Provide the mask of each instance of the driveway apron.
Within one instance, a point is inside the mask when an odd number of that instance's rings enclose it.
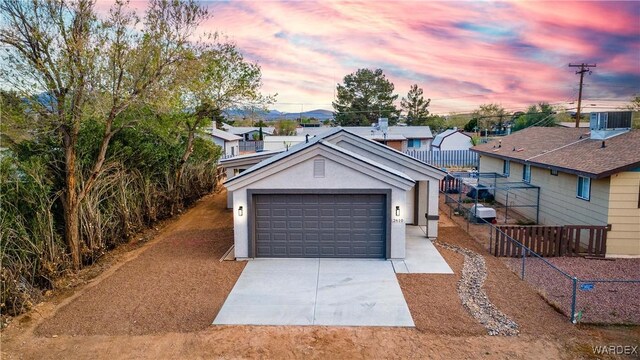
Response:
[[[214,325],[231,324],[262,325],[312,325],[335,326],[389,326],[414,327],[413,321],[398,282],[391,262],[381,260],[327,259],[256,259],[250,260],[214,321]]]

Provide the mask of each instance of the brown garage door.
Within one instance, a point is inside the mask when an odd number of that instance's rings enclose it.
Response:
[[[340,258],[384,258],[386,253],[386,228],[385,195],[381,194],[255,194],[254,198],[255,214],[255,257],[317,257]]]

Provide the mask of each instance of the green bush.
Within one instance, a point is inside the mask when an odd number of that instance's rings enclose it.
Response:
[[[171,132],[163,127],[141,124],[137,127],[124,129],[115,135],[108,153],[103,172],[92,189],[81,203],[80,218],[83,264],[91,264],[110,249],[128,240],[132,235],[173,214],[174,210],[188,205],[214,189],[216,178],[216,165],[221,153],[221,148],[204,139],[195,138],[192,155],[186,165],[180,184],[174,184],[175,173],[184,152],[185,136]],[[63,158],[57,138],[42,136],[16,145],[0,154],[0,254],[2,262],[0,300],[2,315],[16,315],[26,310],[37,301],[43,290],[53,288],[57,278],[72,267],[66,253],[60,195],[63,173],[62,168]],[[78,142],[79,166],[85,172],[99,150],[101,123],[85,122]],[[172,196],[174,190],[178,190],[178,204]]]

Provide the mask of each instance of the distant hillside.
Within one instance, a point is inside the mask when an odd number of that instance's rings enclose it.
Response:
[[[281,112],[277,110],[271,110],[267,112],[259,112],[253,114],[267,121],[273,121],[281,119],[288,119],[292,120],[300,118],[301,116],[304,118],[314,118],[322,121],[333,118],[333,112],[331,111],[320,109],[315,110],[307,111],[301,113],[299,112]],[[234,110],[230,110],[226,112],[226,116],[233,118],[240,118],[244,117],[248,115],[248,113],[239,109]]]

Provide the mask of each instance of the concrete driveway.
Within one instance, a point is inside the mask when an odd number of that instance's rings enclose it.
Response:
[[[382,260],[326,259],[257,259],[250,260],[212,324],[281,325],[322,325],[345,326],[392,326],[413,327],[414,323],[402,293],[391,262]]]

